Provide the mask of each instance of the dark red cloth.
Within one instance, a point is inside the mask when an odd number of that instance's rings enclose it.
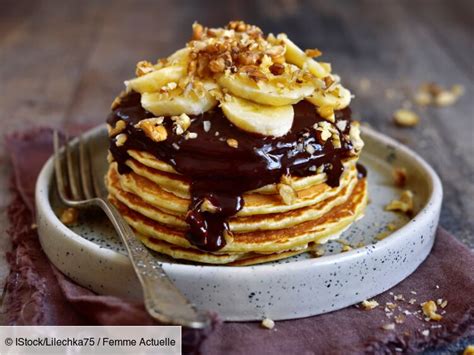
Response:
[[[472,252],[444,230],[439,229],[436,242],[432,253],[416,272],[391,290],[375,298],[381,306],[369,311],[354,307],[318,316],[298,320],[277,322],[273,330],[261,329],[259,322],[233,323],[216,323],[206,334],[196,331],[183,331],[184,351],[209,354],[338,353],[362,353],[366,352],[389,353],[397,349],[411,352],[453,341],[463,336],[474,335],[474,258]],[[40,248],[36,232],[32,226],[34,215],[34,186],[37,175],[46,158],[51,154],[51,129],[41,129],[7,136],[6,147],[10,155],[14,173],[12,188],[14,197],[8,211],[11,224],[9,232],[14,248],[7,256],[12,270],[7,280],[3,305],[7,324],[45,325],[50,324],[148,325],[155,324],[145,311],[143,305],[114,297],[98,295],[74,283],[52,266]],[[420,310],[420,302],[440,299],[449,301],[441,322],[426,322],[420,314],[414,316],[413,312]],[[387,301],[395,303],[401,308],[394,312],[394,316],[408,310],[404,322],[396,325],[395,330],[383,330],[382,325],[394,322],[393,317],[387,317],[384,307]],[[394,301],[394,295],[404,295],[405,300]],[[414,305],[408,302],[411,297],[417,300]],[[420,331],[429,329],[429,335],[423,335]]]

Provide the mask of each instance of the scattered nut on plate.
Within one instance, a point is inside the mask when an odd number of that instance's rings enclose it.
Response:
[[[408,109],[399,109],[394,113],[393,118],[395,123],[400,126],[405,127],[413,127],[417,125],[419,123],[420,119],[418,115],[414,112]]]

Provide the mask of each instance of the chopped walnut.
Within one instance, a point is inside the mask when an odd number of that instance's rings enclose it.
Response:
[[[406,318],[407,317],[403,314],[399,314],[394,317],[395,323],[399,324],[403,324],[405,322]]]
[[[60,218],[61,222],[65,224],[66,225],[71,225],[77,223],[79,213],[77,208],[69,207],[62,211]]]
[[[410,110],[406,109],[398,109],[394,114],[393,118],[395,123],[400,126],[407,127],[411,127],[416,126],[419,122],[420,119],[418,115],[414,112]]]
[[[127,139],[128,138],[126,134],[122,133],[121,133],[117,135],[115,139],[115,143],[117,147],[121,147],[122,146],[126,143]]]
[[[311,253],[314,257],[320,257],[324,255],[325,253],[325,251],[323,247],[319,246],[315,248],[314,248],[310,251]]]
[[[431,94],[425,91],[420,90],[415,94],[414,99],[415,103],[416,103],[421,106],[425,106],[430,105],[433,101]]]
[[[449,91],[442,91],[435,97],[435,101],[436,105],[441,107],[450,106],[454,104],[457,100],[459,98],[455,94]]]
[[[314,57],[312,58],[318,57],[322,55],[322,52],[318,49],[307,49],[306,48],[305,53],[308,57]]]
[[[382,328],[385,330],[394,330],[395,328],[395,324],[393,323],[390,323],[382,325]]]
[[[215,59],[214,59],[209,62],[209,68],[212,72],[217,73],[223,73],[226,68],[225,62],[224,58],[220,57]]]
[[[168,135],[166,128],[162,125],[164,118],[162,117],[156,117],[142,120],[135,125],[136,128],[142,129],[147,137],[156,142],[160,142],[166,140]]]
[[[436,304],[442,308],[444,309],[447,305],[448,304],[447,300],[439,299],[437,299]]]
[[[268,329],[273,329],[275,325],[275,322],[272,320],[268,318],[262,319],[261,326]]]
[[[207,121],[203,121],[203,128],[205,132],[209,132],[211,128],[211,122],[206,120]]]
[[[273,63],[269,68],[269,69],[272,74],[277,76],[283,74],[285,70],[285,68],[283,64],[277,63]]]
[[[437,309],[436,303],[434,301],[430,300],[421,304],[424,315],[430,320],[439,321],[443,318],[441,315],[436,313]]]
[[[136,68],[136,76],[139,77],[149,73],[155,70],[153,64],[148,61],[141,61],[137,63]]]
[[[216,206],[212,204],[212,203],[209,199],[205,198],[200,207],[200,210],[203,212],[215,213],[219,211],[219,208]]]
[[[392,172],[393,177],[395,185],[396,186],[402,188],[406,185],[407,179],[407,172],[405,168],[394,168]]]
[[[297,199],[297,194],[295,190],[289,185],[287,184],[281,183],[277,185],[277,187],[278,191],[283,202],[287,205],[291,205],[295,203]]]
[[[389,204],[385,206],[385,210],[390,211],[398,211],[403,212],[409,214],[413,212],[414,205],[413,198],[413,193],[409,190],[405,190],[402,194],[399,200],[393,199]]]
[[[377,301],[373,300],[363,300],[361,304],[364,309],[367,310],[371,310],[379,306],[379,303]]]
[[[426,83],[421,85],[414,97],[414,101],[421,106],[425,106],[430,104],[434,104],[440,107],[450,106],[457,102],[458,99],[464,94],[464,90],[463,86],[458,84],[451,87],[451,89],[446,89],[439,85],[435,83]]]
[[[172,116],[171,118],[173,121],[173,127],[176,134],[179,135],[183,134],[189,127],[191,123],[191,119],[190,118],[187,114],[184,113],[179,116]]]
[[[107,125],[108,129],[108,133],[109,137],[115,136],[116,135],[122,132],[126,127],[126,122],[123,120],[118,120],[115,124],[115,126],[113,127],[109,125]]]
[[[236,139],[230,138],[226,140],[226,142],[230,147],[234,148],[238,148],[238,141]]]
[[[202,25],[196,22],[192,25],[193,34],[192,37],[193,40],[201,40],[203,36],[204,29]]]

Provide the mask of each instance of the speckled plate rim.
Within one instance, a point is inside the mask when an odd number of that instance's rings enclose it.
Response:
[[[415,224],[420,223],[420,218],[430,218],[431,212],[438,213],[441,206],[443,195],[442,185],[439,177],[430,165],[415,152],[395,140],[368,127],[363,125],[362,130],[363,135],[367,135],[403,153],[415,161],[424,172],[429,183],[428,189],[430,193],[426,202],[409,222],[383,240],[377,242],[377,247],[381,248],[390,245],[392,241],[403,235]],[[42,209],[51,223],[55,224],[61,233],[84,247],[94,249],[98,253],[103,253],[105,257],[115,259],[112,261],[126,264],[130,263],[127,257],[115,251],[101,247],[77,234],[62,223],[55,214],[49,200],[49,188],[52,182],[53,170],[52,156],[45,164],[41,171],[37,181],[35,195],[37,207]],[[285,264],[279,264],[277,268],[296,270],[300,268],[305,268],[310,264],[314,266],[315,264],[324,265],[332,263],[336,260],[340,263],[360,256],[360,252],[369,253],[368,248],[363,247],[339,254],[323,256],[318,258],[301,260]],[[265,264],[250,266],[228,266],[200,265],[163,262],[163,266],[173,267],[176,272],[187,272],[198,267],[207,269],[212,272],[231,268],[233,273],[245,273],[249,271],[266,273],[276,268],[271,264]],[[85,137],[97,134],[98,131],[105,129],[105,125],[100,125],[85,133]]]

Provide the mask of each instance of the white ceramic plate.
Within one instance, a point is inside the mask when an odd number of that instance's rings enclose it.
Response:
[[[331,240],[324,246],[325,252],[324,256],[317,258],[304,254],[277,262],[245,267],[211,266],[179,262],[157,255],[163,262],[163,267],[186,296],[200,308],[217,311],[222,319],[235,321],[258,320],[267,317],[276,320],[300,318],[332,311],[354,304],[383,292],[401,281],[413,272],[428,255],[433,245],[442,199],[442,188],[439,178],[429,165],[412,151],[391,139],[364,127],[362,136],[366,144],[361,159],[368,171],[370,201],[363,219],[359,220],[341,235],[341,239],[351,245],[359,247],[347,252],[341,252],[341,242]],[[55,214],[62,208],[53,189],[53,166],[51,158],[43,168],[36,185],[37,221],[41,244],[48,257],[57,268],[81,285],[101,294],[110,294],[137,300],[142,298],[141,289],[122,246],[105,217],[95,211],[82,213],[78,225],[69,228],[62,224]],[[416,215],[410,220],[402,214],[384,211],[383,207],[394,198],[399,198],[401,191],[393,186],[392,172],[393,167],[405,167],[408,172],[408,188],[415,193]],[[94,169],[104,175],[107,167],[106,156],[108,142],[105,126],[99,126],[86,134],[94,148]],[[386,228],[390,222],[399,228],[392,233]],[[381,233],[388,233],[388,237],[380,240]]]

